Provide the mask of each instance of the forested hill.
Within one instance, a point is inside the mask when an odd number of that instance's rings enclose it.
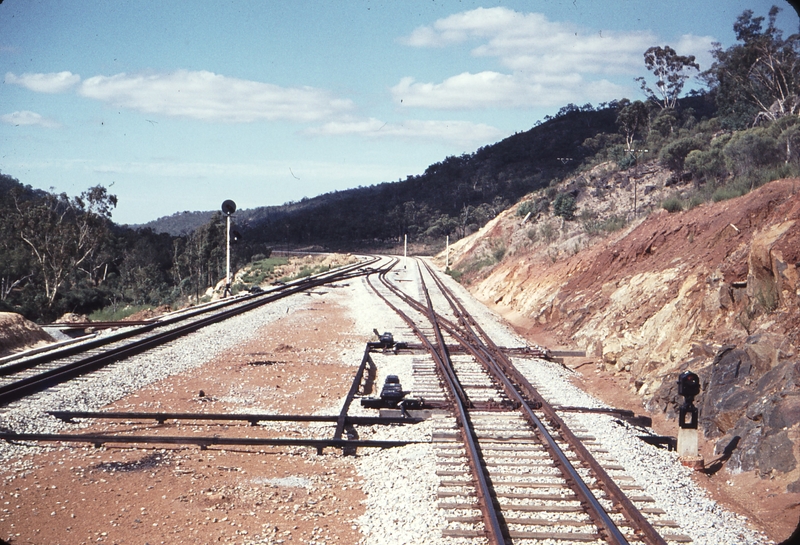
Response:
[[[264,207],[236,212],[236,222],[248,240],[268,243],[301,245],[320,244],[342,248],[352,244],[358,246],[366,242],[384,243],[401,238],[404,234],[436,236],[447,234],[462,236],[480,226],[525,194],[548,185],[554,179],[561,178],[608,143],[602,134],[619,136],[616,120],[619,109],[616,102],[599,109],[569,105],[561,109],[557,115],[526,131],[459,157],[452,156],[430,166],[421,175],[409,176],[404,180],[330,193],[281,206]],[[212,212],[183,212],[143,225],[154,230],[178,234],[185,233],[207,222]],[[702,107],[703,99],[688,99],[696,109]]]

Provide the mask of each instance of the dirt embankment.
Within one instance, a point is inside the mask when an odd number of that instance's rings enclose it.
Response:
[[[797,523],[800,510],[790,508],[800,500],[800,272],[800,180],[782,180],[771,183],[743,197],[671,214],[655,208],[647,218],[605,238],[573,239],[557,247],[524,240],[518,233],[527,229],[513,208],[496,219],[478,238],[463,245],[470,250],[456,256],[456,265],[474,260],[474,253],[503,241],[508,247],[505,258],[490,270],[467,279],[475,295],[511,320],[530,340],[544,339],[561,346],[586,349],[589,364],[580,368],[587,375],[601,374],[626,391],[620,398],[632,396],[656,416],[672,419],[682,398],[677,397],[676,378],[684,369],[699,373],[704,391],[698,398],[707,464],[714,459],[721,478],[747,487],[737,502],[755,508],[755,515],[777,540],[784,538]],[[758,488],[756,503],[749,491]]]
[[[34,346],[39,343],[44,342],[53,342],[54,339],[37,325],[18,314],[6,312],[0,312],[0,357],[16,352],[25,348]]]

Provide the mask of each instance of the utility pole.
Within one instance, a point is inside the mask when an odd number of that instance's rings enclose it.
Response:
[[[638,160],[641,155],[648,152],[648,149],[627,149],[626,151],[633,157],[634,161],[634,220],[637,216],[638,182],[637,183],[638,171]]]

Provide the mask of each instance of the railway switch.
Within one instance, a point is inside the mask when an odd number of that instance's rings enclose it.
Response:
[[[361,399],[361,405],[366,408],[387,409],[393,409],[400,408],[402,411],[420,409],[425,405],[423,399],[404,398],[409,392],[403,390],[398,377],[395,375],[387,375],[379,397],[377,398],[369,397]]]
[[[382,388],[379,398],[368,397],[361,400],[361,405],[368,408],[396,408],[408,392],[403,392],[399,379],[396,375],[388,375]]]
[[[371,342],[367,343],[370,348],[387,350],[394,349],[395,353],[400,349],[407,348],[407,343],[403,342],[395,342],[392,332],[379,333],[377,329],[373,329],[374,334],[378,337],[378,342]]]

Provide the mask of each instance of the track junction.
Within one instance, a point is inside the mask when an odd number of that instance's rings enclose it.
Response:
[[[146,324],[118,336],[109,347],[93,342],[69,348],[70,353],[46,354],[3,364],[0,374],[28,373],[6,384],[24,383],[0,390],[6,411],[44,394],[60,380],[70,380],[200,328],[295,294],[346,280],[362,282],[396,314],[405,326],[393,327],[392,338],[368,342],[337,414],[214,413],[204,412],[50,410],[48,414],[66,422],[156,422],[155,428],[225,422],[228,433],[173,435],[162,429],[152,435],[126,429],[116,433],[27,433],[8,428],[0,437],[14,443],[117,445],[196,445],[204,450],[217,446],[314,448],[319,455],[331,448],[344,454],[359,454],[364,449],[384,449],[424,443],[433,447],[436,456],[437,498],[442,524],[441,543],[631,543],[661,544],[692,541],[680,529],[607,452],[590,430],[571,425],[569,416],[581,412],[607,412],[623,419],[635,416],[625,411],[552,404],[515,365],[514,361],[547,359],[548,351],[540,347],[499,347],[425,260],[372,259],[355,266],[210,307],[185,319],[173,316],[162,325]],[[359,407],[359,401],[376,395],[376,385],[388,377],[381,363],[403,355],[412,357],[411,386],[402,403],[390,403],[380,412]],[[256,436],[264,424],[277,422],[315,423],[314,433],[302,438]],[[403,432],[424,420],[432,421],[434,429],[426,440],[402,438]],[[394,427],[396,439],[361,439],[377,428]],[[28,379],[41,367],[46,365],[45,378]],[[69,365],[67,373],[51,371]],[[72,370],[80,360],[81,372]]]

